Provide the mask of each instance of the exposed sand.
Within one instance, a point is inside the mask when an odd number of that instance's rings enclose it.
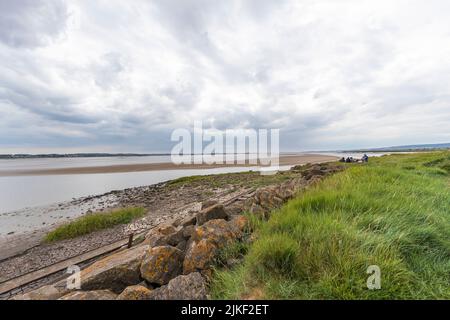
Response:
[[[18,176],[41,175],[57,175],[80,174],[118,173],[151,171],[172,170],[199,169],[208,169],[226,167],[254,167],[258,165],[248,163],[244,164],[214,164],[210,165],[206,164],[186,164],[176,165],[172,163],[150,163],[146,164],[136,164],[114,165],[105,166],[85,167],[54,168],[46,169],[36,169],[0,171],[0,176]],[[302,155],[290,155],[280,156],[279,163],[280,166],[291,166],[309,163],[315,163],[333,161],[337,160],[339,158],[333,156],[313,154],[304,154]]]

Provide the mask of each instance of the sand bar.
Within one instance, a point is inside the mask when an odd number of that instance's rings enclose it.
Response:
[[[147,163],[145,164],[135,164],[113,165],[104,166],[84,167],[52,168],[17,170],[4,170],[0,171],[0,176],[21,176],[44,175],[59,175],[82,174],[120,173],[133,172],[172,170],[205,169],[228,167],[255,167],[255,164],[211,164],[184,164],[178,165],[171,163]],[[303,154],[301,155],[290,155],[280,156],[279,163],[280,166],[288,166],[299,165],[309,163],[327,162],[336,160],[339,158],[333,156],[314,154]]]

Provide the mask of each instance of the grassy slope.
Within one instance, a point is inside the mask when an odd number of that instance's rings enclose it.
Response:
[[[146,213],[144,208],[125,208],[106,213],[96,213],[90,214],[63,225],[48,233],[44,239],[44,242],[51,242],[73,238],[96,231],[112,227],[116,225],[129,223],[134,219],[142,216]]]
[[[450,298],[450,153],[441,153],[428,154],[394,155],[370,160],[369,165],[353,165],[347,170],[330,177],[290,202],[272,215],[269,221],[258,223],[256,229],[257,240],[247,248],[238,247],[237,252],[246,252],[243,263],[231,270],[218,270],[211,286],[214,298],[325,299],[399,299]],[[378,265],[381,269],[381,290],[368,290],[366,284],[368,276],[366,270],[369,265]]]

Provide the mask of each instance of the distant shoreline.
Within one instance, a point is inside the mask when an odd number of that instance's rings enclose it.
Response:
[[[4,170],[0,171],[0,176],[22,176],[45,175],[60,175],[83,174],[121,173],[136,172],[170,170],[206,169],[229,167],[257,167],[257,165],[248,163],[244,164],[196,164],[185,164],[177,165],[169,162],[167,163],[155,163],[133,164],[114,165],[87,167],[50,168],[42,169],[10,170]],[[315,154],[306,154],[302,155],[280,156],[279,166],[299,165],[309,163],[326,162],[338,160],[338,157],[334,156]]]
[[[150,154],[132,153],[73,153],[71,154],[0,154],[0,159],[41,159],[50,158],[48,159],[57,158],[83,158],[104,157],[133,157],[156,156],[164,156],[171,155],[168,153],[154,153]]]

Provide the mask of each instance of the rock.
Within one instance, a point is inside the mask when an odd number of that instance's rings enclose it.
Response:
[[[193,217],[189,217],[184,219],[180,222],[180,224],[182,227],[186,227],[191,225],[195,225],[197,221],[197,220],[196,216],[191,216]]]
[[[186,249],[187,245],[187,241],[186,240],[182,240],[184,241],[179,242],[176,247],[178,249],[182,251],[183,253]]]
[[[183,264],[183,274],[189,274],[193,272],[201,271],[209,269],[215,258],[218,252],[218,245],[210,239],[204,239],[197,242],[192,242],[188,248],[186,254]]]
[[[148,232],[144,241],[145,244],[151,247],[171,245],[169,246],[177,246],[178,243],[185,240],[184,233],[184,228],[180,226],[181,227],[175,228],[173,227],[164,229],[162,233],[159,229],[150,230],[149,234]]]
[[[265,211],[259,204],[253,203],[250,208],[250,213],[254,214],[261,217],[265,217],[266,215]]]
[[[238,216],[236,216],[232,218],[232,219],[229,223],[230,226],[237,232],[241,233],[245,232],[248,226],[248,218],[242,215]]]
[[[181,275],[173,279],[165,286],[159,288],[151,292],[152,299],[157,300],[207,300],[207,292],[205,279],[197,271],[188,275]]]
[[[182,272],[183,252],[176,248],[169,246],[161,246],[150,249],[145,256],[140,267],[141,275],[147,282],[162,285],[167,284],[172,279]]]
[[[201,226],[202,225],[206,222],[215,219],[225,219],[227,218],[227,214],[222,204],[217,204],[215,205],[210,207],[202,210],[197,214],[197,225]]]
[[[218,202],[217,200],[207,200],[203,202],[202,201],[201,210],[202,210],[213,206],[219,203]]]
[[[200,271],[202,272],[209,269],[217,256],[219,250],[233,241],[242,235],[242,233],[239,228],[244,221],[240,219],[233,222],[228,222],[222,219],[215,219],[207,222],[203,225],[195,228],[195,230],[188,244],[188,246],[183,263],[183,273],[188,274],[192,272]]]
[[[12,300],[55,300],[65,295],[69,292],[65,285],[65,280],[59,286],[55,285],[47,285],[22,295],[17,295],[10,299]]]
[[[142,243],[150,247],[160,246],[162,245],[166,245],[167,236],[161,233],[160,233],[156,230],[151,230],[146,234],[144,242]]]
[[[169,245],[173,246],[177,246],[178,244],[184,240],[185,240],[183,227],[180,227],[176,229],[176,231],[168,235],[167,234],[163,240],[165,242]]]
[[[177,231],[173,225],[164,225],[157,228],[156,227],[157,232],[163,235],[168,235],[173,233]]]
[[[126,288],[125,289],[117,298],[117,300],[147,300],[151,299],[152,295],[151,292],[153,291],[142,285],[133,285],[135,286],[130,286]]]
[[[195,226],[194,225],[190,225],[183,228],[183,237],[187,240],[191,237],[195,230]]]
[[[225,245],[231,242],[236,236],[235,231],[228,222],[222,219],[215,219],[207,222],[203,226],[196,227],[191,237],[191,240],[198,241],[203,239],[207,239],[211,240],[218,245],[221,246]]]
[[[81,271],[81,290],[94,290],[109,289],[116,293],[122,292],[125,287],[139,283],[141,281],[140,274],[140,266],[145,253],[149,250],[149,246],[138,246],[133,248],[118,252],[100,260],[85,269]]]
[[[58,299],[59,300],[115,300],[117,296],[117,295],[112,292],[108,290],[97,290],[93,291],[76,291],[68,294]]]
[[[229,217],[231,217],[242,214],[243,210],[244,212],[245,202],[243,201],[237,201],[231,205],[227,206],[226,211]]]

